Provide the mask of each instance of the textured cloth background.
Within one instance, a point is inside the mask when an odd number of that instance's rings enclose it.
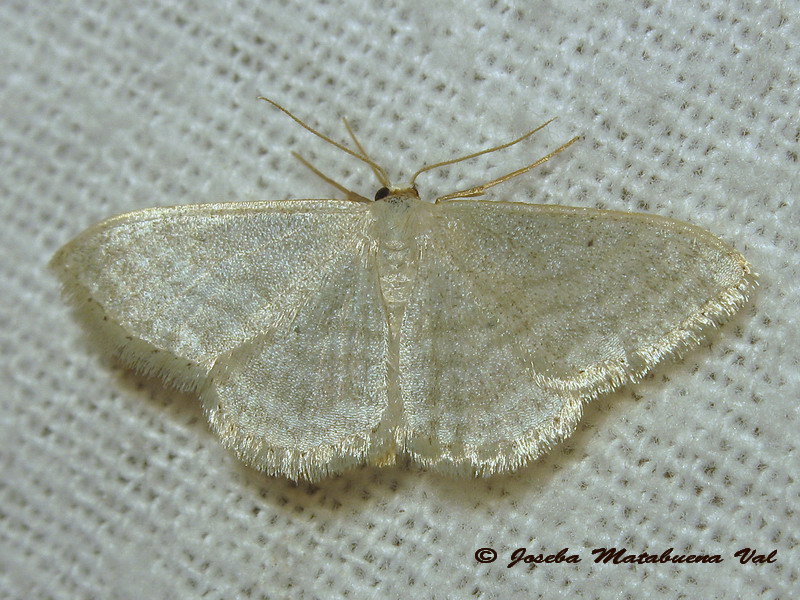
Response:
[[[238,1],[214,3],[10,2],[0,3],[0,139],[2,282],[0,597],[9,598],[794,598],[800,586],[798,447],[798,245],[800,22],[796,3],[709,0],[552,2]],[[375,158],[401,183],[420,165],[509,140],[556,114],[561,118],[525,145],[419,178],[426,198],[487,180],[539,157],[578,133],[586,139],[541,168],[491,191],[492,198],[652,212],[702,225],[742,251],[762,277],[754,300],[706,344],[643,381],[590,404],[577,433],[543,459],[515,474],[483,480],[452,480],[409,467],[360,469],[312,487],[266,477],[241,465],[210,433],[196,400],[131,374],[89,347],[45,266],[52,253],[84,228],[112,214],[148,207],[197,202],[330,196],[336,193],[290,157],[293,149],[365,196],[377,188],[368,169],[316,139],[255,97],[269,95],[336,138],[346,139],[340,118],[347,115]],[[612,546],[633,552],[722,554],[722,565],[597,565],[590,550]],[[582,563],[505,567],[517,547],[547,554],[568,547]],[[732,554],[744,546],[777,554],[772,564],[740,564]],[[497,550],[498,561],[481,565],[473,555],[482,546]]]

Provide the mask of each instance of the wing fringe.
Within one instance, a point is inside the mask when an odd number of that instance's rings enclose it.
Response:
[[[197,391],[203,384],[209,373],[209,369],[201,365],[175,355],[134,336],[108,314],[102,305],[95,300],[88,289],[78,281],[62,263],[58,253],[48,266],[57,274],[61,287],[61,294],[74,313],[91,345],[103,354],[111,354],[118,357],[120,361],[138,373],[148,377],[157,377],[173,388],[186,392]]]

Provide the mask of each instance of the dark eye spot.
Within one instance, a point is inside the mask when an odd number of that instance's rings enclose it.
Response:
[[[373,200],[377,201],[382,199],[386,197],[390,194],[390,190],[385,187],[381,187],[376,193]]]

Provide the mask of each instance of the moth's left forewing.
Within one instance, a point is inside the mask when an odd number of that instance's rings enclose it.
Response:
[[[400,436],[409,454],[423,464],[456,472],[488,473],[514,469],[573,431],[585,401],[641,376],[664,357],[697,344],[709,328],[724,321],[746,301],[755,281],[748,264],[737,251],[702,229],[668,219],[646,215],[565,207],[455,200],[434,206],[434,226],[421,243],[418,282],[407,307],[400,338],[400,382],[406,419]]]

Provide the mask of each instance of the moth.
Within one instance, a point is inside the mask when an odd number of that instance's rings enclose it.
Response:
[[[531,164],[492,181],[428,201],[421,199],[414,182],[421,173],[516,144],[542,127],[506,144],[420,169],[406,186],[394,186],[347,126],[356,148],[341,144],[310,127],[275,102],[264,98],[317,136],[372,167],[381,187],[371,199],[350,191],[298,158],[344,193],[344,199],[313,199],[190,205],[142,210],[111,218],[87,229],[58,251],[51,263],[84,320],[128,366],[198,394],[213,431],[247,463],[267,473],[314,481],[360,464],[389,465],[403,457],[425,467],[458,475],[486,475],[518,469],[573,432],[586,402],[642,377],[663,359],[694,346],[747,302],[756,278],[742,254],[702,228],[659,216],[563,206],[480,200],[485,191],[550,159],[578,138]]]

